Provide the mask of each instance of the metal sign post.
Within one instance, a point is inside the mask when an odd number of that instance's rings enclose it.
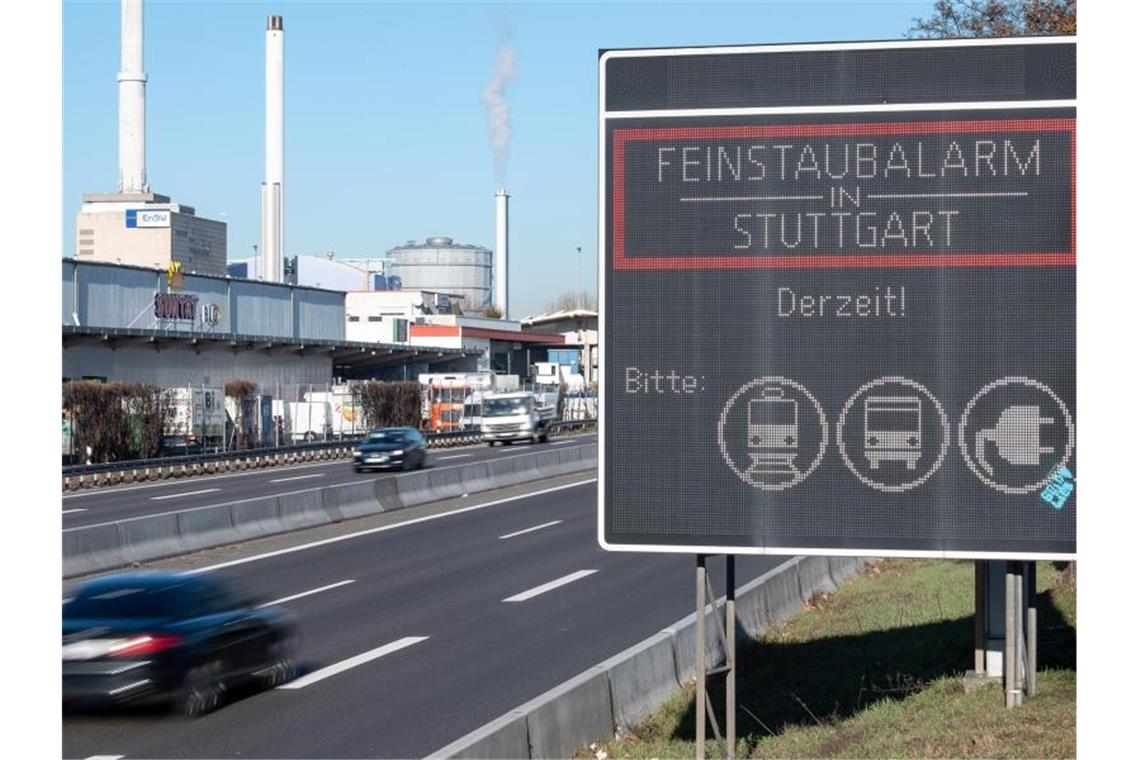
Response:
[[[1070,36],[608,50],[599,54],[599,543],[604,550],[697,554],[699,614],[710,601],[704,557],[715,554],[900,556],[1006,561],[1006,699],[1013,704],[1034,689],[1035,607],[1019,562],[1076,558],[1076,40]],[[702,752],[706,717],[721,740],[703,679],[726,669],[706,667],[704,626],[698,626],[698,752]],[[979,641],[974,667],[986,667]],[[718,627],[729,653],[732,634]],[[724,723],[731,741],[734,709]]]
[[[736,739],[736,718],[735,583],[735,556],[726,554],[726,585],[724,619],[716,611],[716,596],[708,576],[706,563],[707,555],[698,554],[696,558],[696,699],[696,751],[698,760],[703,760],[705,753],[706,723],[711,724],[714,736],[721,750],[721,756],[730,760],[734,759]],[[725,730],[722,736],[712,701],[708,696],[707,683],[709,676],[725,675]],[[709,668],[707,661],[706,626],[709,604],[712,605],[712,621],[726,659],[723,664]]]

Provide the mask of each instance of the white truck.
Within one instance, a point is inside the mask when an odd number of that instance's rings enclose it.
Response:
[[[331,435],[335,438],[356,438],[367,432],[364,420],[363,408],[353,395],[350,386],[333,386],[332,391],[306,392],[303,397],[306,402],[318,404],[326,404],[328,408],[328,424]]]
[[[492,447],[497,442],[509,443],[518,440],[528,440],[535,443],[548,441],[549,424],[554,421],[557,407],[556,398],[553,404],[546,396],[527,391],[488,393],[483,395],[482,404],[481,431],[483,439]]]
[[[172,414],[164,426],[164,447],[172,453],[190,453],[197,450],[223,447],[226,425],[226,413],[223,389],[200,386],[168,388]]]
[[[330,406],[328,402],[286,401],[275,399],[273,403],[274,420],[280,419],[282,423],[281,444],[326,440],[330,437],[332,428],[329,411]]]

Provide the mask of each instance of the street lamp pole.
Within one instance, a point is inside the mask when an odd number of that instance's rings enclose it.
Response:
[[[582,263],[581,256],[582,250],[581,246],[577,246],[578,262],[578,294],[576,301],[580,310],[582,307],[582,299],[583,295],[582,286],[582,268],[581,270]]]

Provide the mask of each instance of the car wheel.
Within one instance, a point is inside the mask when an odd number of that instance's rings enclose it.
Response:
[[[362,473],[364,470],[364,468],[359,466],[355,466],[354,469],[356,473]]]
[[[492,440],[487,442],[488,446],[492,448],[495,446],[496,442]]]
[[[187,674],[181,690],[174,704],[175,712],[187,718],[198,718],[216,709],[220,703],[225,690],[225,685],[221,677],[223,664],[220,658],[194,666]]]
[[[412,469],[411,461],[410,458],[405,458],[401,464],[400,469],[406,472]]]
[[[265,688],[273,688],[291,680],[296,676],[297,666],[292,653],[292,645],[288,639],[277,639],[270,645],[268,653],[270,665],[265,677]]]
[[[418,463],[417,469],[423,469],[426,464],[426,452],[420,456]]]

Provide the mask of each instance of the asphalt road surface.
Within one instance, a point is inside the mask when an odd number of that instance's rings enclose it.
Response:
[[[130,485],[109,487],[64,494],[62,504],[64,530],[155,514],[174,512],[206,506],[321,487],[389,477],[399,477],[399,473],[377,471],[355,472],[349,459],[336,461],[267,468],[230,474],[199,476]],[[426,467],[442,468],[497,458],[516,456],[551,447],[571,447],[597,442],[596,434],[555,437],[547,444],[520,444],[490,447],[485,445],[429,450]]]
[[[153,710],[64,716],[63,747],[65,758],[104,756],[171,758],[214,757],[301,758],[422,757],[689,614],[693,608],[694,559],[690,556],[602,552],[596,542],[596,483],[585,472],[579,481],[561,485],[535,483],[529,492],[504,500],[491,494],[458,512],[409,513],[410,521],[347,534],[305,548],[303,535],[282,548],[196,569],[229,573],[252,591],[289,607],[299,618],[301,677],[282,688],[248,695],[197,721],[169,718]],[[783,558],[741,557],[738,562],[739,586],[779,563]],[[723,562],[712,561],[715,587],[721,591]]]

